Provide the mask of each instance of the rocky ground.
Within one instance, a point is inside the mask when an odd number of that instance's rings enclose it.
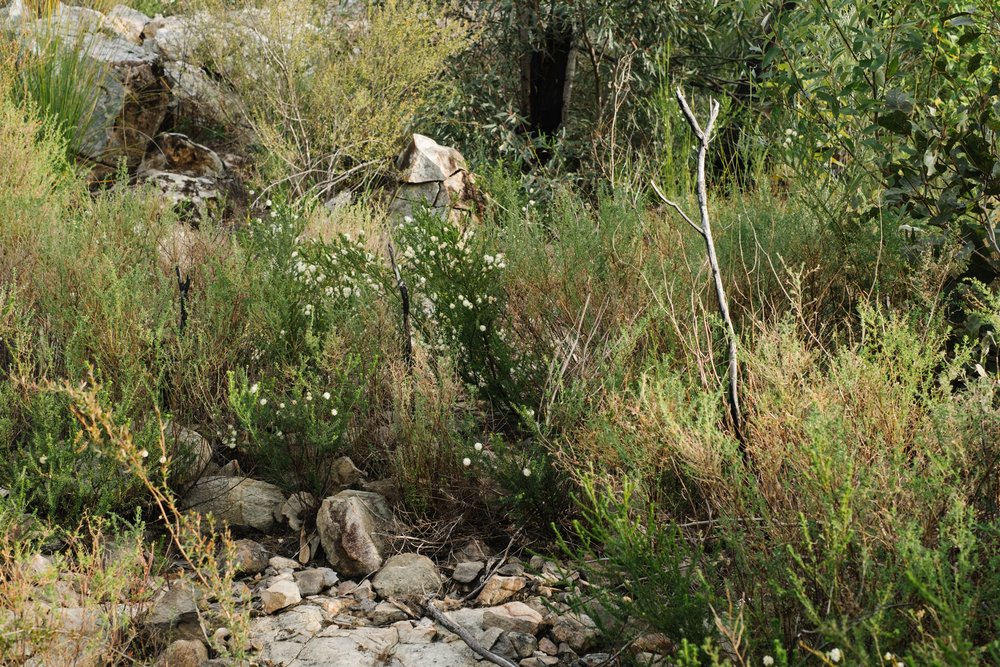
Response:
[[[250,639],[256,664],[302,667],[428,666],[459,667],[487,664],[527,667],[616,665],[619,657],[603,653],[595,620],[569,608],[580,575],[537,555],[523,560],[468,537],[433,551],[450,555],[436,562],[412,549],[405,522],[397,515],[398,488],[393,480],[370,480],[347,458],[334,462],[335,492],[322,500],[300,492],[288,498],[276,485],[243,476],[235,459],[220,466],[209,443],[192,429],[172,428],[170,433],[179,450],[191,453],[186,469],[176,471],[176,486],[185,490],[182,509],[213,516],[244,537],[236,542],[239,578],[232,596],[250,603]],[[79,149],[81,163],[89,165],[95,185],[112,178],[124,164],[133,183],[155,185],[170,204],[183,203],[192,211],[215,202],[228,208],[230,220],[255,205],[241,184],[239,148],[207,146],[178,131],[181,117],[189,124],[239,121],[239,106],[208,73],[186,61],[195,50],[205,17],[150,17],[120,4],[108,13],[56,3],[52,19],[39,19],[22,0],[0,9],[0,26],[16,31],[29,46],[53,30],[84,47],[79,55],[105,64],[110,78],[97,91],[96,111]],[[233,664],[210,653],[209,644],[225,641],[227,629],[206,627],[201,611],[219,601],[199,599],[191,574],[179,568],[158,585],[151,603],[140,608],[124,603],[110,614],[135,620],[166,649],[156,660],[161,667]],[[461,154],[415,134],[398,161],[398,181],[385,191],[391,213],[403,218],[421,201],[445,215],[468,214],[478,194]],[[73,665],[102,665],[92,638],[108,629],[73,578],[54,571],[55,593],[39,604],[58,629],[51,655],[73,655]],[[164,269],[186,275],[197,229],[183,223],[161,249]],[[631,645],[632,654],[657,665],[668,646],[663,637],[646,636]],[[38,553],[30,563],[39,574],[54,570],[53,560]],[[38,666],[52,664],[50,654],[34,654],[18,662]],[[335,207],[351,200],[349,191],[332,194],[326,206]]]
[[[184,501],[188,511],[213,512],[233,529],[258,536],[235,540],[232,565],[239,574],[231,595],[249,606],[252,664],[295,667],[471,667],[482,664],[529,667],[620,665],[620,656],[601,651],[602,641],[595,619],[571,607],[582,584],[579,573],[537,554],[526,560],[496,551],[477,538],[435,550],[450,555],[437,562],[424,555],[399,549],[408,542],[405,527],[387,496],[370,489],[393,490],[391,480],[369,481],[347,458],[336,461],[340,491],[322,500],[316,513],[312,499],[299,494],[288,498],[274,485],[232,474],[236,466],[220,469],[206,458],[191,464],[205,467]],[[128,610],[165,649],[155,663],[161,667],[232,665],[232,660],[210,657],[208,636],[225,644],[229,630],[207,626],[202,612],[218,605],[218,599],[201,599],[192,574],[179,566],[158,589],[149,605],[140,611]],[[80,594],[67,580],[55,614],[63,619],[62,642],[78,642],[78,665],[101,664],[87,658],[87,637],[95,622],[80,603]],[[629,656],[646,665],[663,664],[671,643],[664,636],[645,634],[630,646]],[[40,554],[32,562],[41,571],[54,566]],[[192,431],[183,431],[190,442],[202,442]],[[276,550],[292,551],[297,559],[275,554]],[[311,515],[315,515],[315,530],[306,530]]]

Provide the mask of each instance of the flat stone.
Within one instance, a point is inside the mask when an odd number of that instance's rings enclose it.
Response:
[[[527,580],[521,577],[506,577],[499,575],[493,575],[487,581],[482,590],[477,597],[477,602],[482,605],[491,606],[502,604],[510,599],[527,585]]]
[[[274,583],[261,593],[261,598],[263,605],[264,612],[267,614],[272,614],[277,611],[298,603],[302,600],[300,592],[294,581],[282,580]]]
[[[411,553],[392,556],[385,564],[372,581],[373,589],[384,598],[394,597],[407,598],[419,597],[439,592],[442,585],[442,579],[433,561],[422,555]]]
[[[507,632],[513,632],[537,635],[544,622],[541,614],[522,602],[509,602],[503,605],[485,609],[482,622],[484,628],[497,627]]]
[[[458,564],[455,568],[451,578],[460,583],[470,583],[476,579],[484,569],[484,563],[481,561],[466,561]]]

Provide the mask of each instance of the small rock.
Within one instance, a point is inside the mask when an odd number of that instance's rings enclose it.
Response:
[[[202,663],[208,660],[208,654],[207,649],[201,641],[195,640],[176,640],[169,645],[160,656],[156,663],[157,667],[201,667]]]
[[[289,569],[293,570],[301,568],[300,564],[296,560],[280,556],[271,557],[268,562],[269,566],[280,572],[282,570]]]
[[[509,632],[502,635],[493,646],[492,650],[499,654],[512,659],[522,659],[532,656],[537,648],[537,640],[533,635],[515,632]]]
[[[510,602],[503,605],[485,610],[482,623],[484,628],[497,627],[505,631],[537,635],[543,623],[543,618],[541,614],[522,602]]]
[[[470,583],[476,579],[482,571],[485,564],[481,561],[466,561],[458,564],[453,571],[452,578],[459,583]]]
[[[239,539],[234,542],[233,564],[236,574],[251,575],[261,573],[268,565],[269,555],[266,549],[258,543],[249,539]]]
[[[520,577],[506,577],[499,575],[493,575],[487,581],[482,590],[477,597],[477,602],[481,605],[492,606],[501,604],[509,600],[526,586],[527,580]]]
[[[302,595],[307,596],[316,595],[333,586],[337,583],[337,575],[331,568],[315,568],[295,573],[294,578]]]
[[[612,657],[609,653],[593,653],[584,656],[577,661],[576,665],[579,667],[603,667],[610,664]]]
[[[384,598],[393,597],[418,597],[431,593],[436,593],[441,590],[442,580],[437,568],[429,558],[418,554],[408,553],[394,556],[388,560],[372,581],[373,588]]]
[[[542,638],[539,642],[538,650],[548,655],[553,656],[558,655],[558,646],[546,637],[547,638]]]
[[[282,580],[274,583],[261,593],[264,612],[270,614],[300,602],[302,598],[298,587],[294,581]]]
[[[594,621],[587,614],[577,613],[572,613],[557,617],[553,624],[552,635],[556,641],[567,644],[570,649],[577,653],[581,653],[591,647],[596,641],[598,637],[598,630]]]

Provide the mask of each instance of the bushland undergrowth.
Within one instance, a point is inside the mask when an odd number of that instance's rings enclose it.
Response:
[[[247,473],[320,498],[331,489],[328,461],[347,454],[372,476],[398,479],[407,512],[431,522],[457,519],[545,536],[586,575],[578,603],[599,620],[610,645],[653,630],[668,635],[680,665],[1000,665],[1000,418],[994,333],[1000,309],[989,267],[995,258],[997,63],[980,40],[997,32],[995,12],[946,14],[936,2],[912,2],[914,25],[899,26],[880,2],[853,12],[841,1],[763,20],[764,7],[681,4],[723,26],[726,10],[748,30],[719,32],[733,54],[745,46],[759,87],[738,89],[724,107],[718,150],[729,152],[710,171],[710,213],[739,341],[743,430],[738,440],[725,416],[723,342],[701,240],[645,190],[652,177],[676,200],[693,202],[689,135],[662,91],[708,79],[696,103],[730,84],[735,59],[716,65],[686,28],[680,53],[655,31],[641,35],[662,47],[638,68],[614,31],[616,7],[591,18],[612,21],[600,58],[580,70],[599,90],[592,123],[548,138],[528,137],[496,97],[511,84],[514,36],[454,5],[400,0],[374,4],[360,25],[341,31],[324,22],[326,3],[283,3],[265,10],[247,3],[182,3],[170,11],[201,11],[271,45],[236,62],[211,32],[195,55],[246,103],[238,129],[253,155],[253,207],[237,221],[173,210],[153,192],[121,179],[93,194],[71,157],[85,86],[65,86],[55,50],[25,63],[13,47],[0,51],[0,478],[0,601],[0,649],[26,655],[49,640],[52,629],[32,617],[37,589],[57,586],[26,566],[52,534],[67,544],[57,565],[93,582],[95,605],[117,599],[142,605],[157,573],[140,537],[144,525],[158,527],[206,576],[201,585],[222,604],[217,617],[234,639],[214,651],[240,654],[246,640],[237,602],[223,593],[232,579],[196,522],[178,513],[171,481],[185,455],[163,436],[161,418],[190,426],[210,439],[217,464],[236,458]],[[485,198],[475,220],[444,221],[429,211],[390,220],[377,189],[407,131],[439,129],[463,140]],[[131,624],[99,623],[109,663],[141,659],[143,638]],[[412,304],[412,352],[404,345],[399,292],[386,250],[389,241]],[[175,273],[180,245],[191,284],[182,325]],[[815,39],[822,26],[858,31],[858,43]],[[355,204],[328,208],[322,201],[341,187],[355,188]],[[470,82],[470,42],[491,76]],[[901,70],[930,54],[932,63],[914,79]],[[121,559],[101,559],[108,540],[120,545]],[[896,49],[897,62],[877,56],[879,44]],[[544,138],[551,159],[540,165],[536,144]]]

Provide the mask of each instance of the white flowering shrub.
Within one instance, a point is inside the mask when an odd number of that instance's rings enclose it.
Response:
[[[414,218],[407,218],[396,230],[402,272],[411,289],[414,322],[427,344],[438,353],[454,354],[463,379],[478,390],[482,398],[498,401],[498,405],[513,409],[530,402],[527,393],[540,368],[539,362],[515,345],[506,311],[504,272],[507,267],[505,254],[491,247],[487,239],[470,228],[463,228],[428,212],[418,212]]]
[[[542,443],[543,437],[536,431],[533,435],[515,442],[508,436],[498,433],[493,434],[482,442],[476,442],[464,452],[462,463],[471,476],[479,478],[486,477],[504,491],[498,501],[498,505],[514,516],[538,525],[548,526],[565,518],[569,502],[570,480],[558,466]],[[521,415],[522,423],[534,424],[534,413],[524,410]]]
[[[348,452],[347,432],[352,414],[361,407],[363,399],[362,384],[356,382],[358,374],[364,372],[359,361],[352,359],[331,373],[304,372],[285,377],[271,377],[252,382],[243,374],[234,374],[230,380],[230,404],[246,436],[246,447],[275,483],[291,491],[307,490],[320,497],[328,491],[331,478],[330,463],[337,457]]]

